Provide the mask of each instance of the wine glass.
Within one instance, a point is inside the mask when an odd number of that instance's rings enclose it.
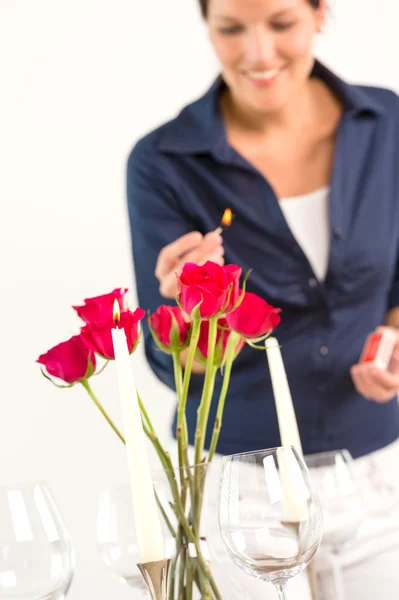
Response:
[[[365,515],[365,508],[363,494],[357,484],[352,468],[353,460],[348,450],[339,450],[310,455],[305,457],[305,461],[310,471],[313,482],[319,495],[323,511],[324,529],[322,548],[324,547],[328,553],[332,568],[336,590],[337,600],[343,600],[345,596],[338,556],[342,548],[348,544],[355,537]]]
[[[219,507],[218,514],[220,534],[230,556],[236,564],[249,574],[261,580],[273,583],[281,600],[286,600],[285,591],[287,581],[301,572],[311,561],[318,549],[322,535],[322,511],[317,493],[311,482],[308,470],[304,462],[292,446],[283,447],[227,456],[223,460],[219,494]]]
[[[0,487],[0,599],[9,600],[60,600],[65,598],[72,581],[74,566],[74,558],[70,538],[55,502],[46,484],[42,482]]]
[[[102,560],[114,576],[118,578],[120,582],[128,585],[138,592],[138,597],[145,598],[151,597],[146,584],[137,566],[140,561],[135,528],[134,514],[130,484],[126,482],[108,487],[100,491],[98,502],[96,530],[97,544]],[[170,555],[174,546],[174,540],[165,534],[166,555]]]
[[[147,586],[137,566],[140,561],[139,557],[134,524],[134,519],[130,486],[126,483],[106,488],[100,491],[97,512],[97,544],[103,562],[118,579],[136,590],[140,598],[150,598]]]

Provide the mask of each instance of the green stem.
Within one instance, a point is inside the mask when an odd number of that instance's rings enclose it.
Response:
[[[188,455],[188,446],[186,443],[183,449],[183,454],[184,464],[186,472],[186,476],[189,484],[191,497],[192,499],[194,496],[194,487],[193,476],[191,470],[191,468]]]
[[[181,394],[181,397],[178,409],[178,426],[182,427],[185,420],[186,406],[190,381],[193,363],[200,333],[201,320],[194,320],[193,325],[186,364],[184,373],[183,386]]]
[[[93,392],[87,379],[85,379],[80,382],[87,392],[94,403],[100,411],[114,431],[118,436],[125,445],[125,439],[117,427],[111,419]]]
[[[185,465],[186,473],[192,494],[193,488],[193,482],[188,457],[188,434],[186,416],[186,406],[190,381],[191,377],[192,367],[194,360],[200,332],[200,326],[201,322],[195,319],[191,335],[188,355],[183,379],[180,356],[180,352],[173,353],[174,376],[178,401],[178,414],[177,433],[179,464],[181,472],[181,476],[183,476],[183,470]]]
[[[182,395],[183,386],[183,382],[182,367],[180,359],[180,352],[173,352],[172,356],[173,360],[174,372],[174,377],[176,386],[176,390],[178,401],[180,402]]]
[[[183,422],[178,424],[176,434],[178,449],[178,456],[179,472],[182,491],[186,486],[184,470],[184,451],[185,439],[187,436],[187,426],[185,414],[182,421]],[[173,352],[172,357],[173,358],[174,374],[178,404],[180,407],[182,396],[182,369],[180,359],[180,352]]]
[[[209,568],[209,567],[204,559],[200,549],[198,540],[192,531],[186,518],[184,514],[181,510],[181,506],[179,504],[175,507],[177,508],[178,515],[188,539],[194,544],[196,550],[198,563],[202,571],[208,580],[213,592],[216,599],[218,600],[222,600],[216,584]]]
[[[184,600],[185,594],[185,576],[188,557],[187,554],[188,547],[182,544],[180,551],[179,579],[179,585],[178,598],[182,597]],[[181,490],[181,502],[184,513],[186,511],[187,493],[187,489],[185,485]],[[183,533],[180,525],[179,529],[183,539]]]
[[[176,550],[174,558],[170,568],[169,589],[169,600],[175,600],[175,586],[177,566],[182,544],[182,529],[179,525],[176,540]]]
[[[194,484],[193,512],[193,528],[194,534],[198,537],[200,537],[201,513],[202,512],[203,496],[205,480],[206,475],[202,476],[202,471],[204,467],[204,463],[195,467]]]
[[[170,567],[170,574],[169,581],[168,596],[169,600],[174,600],[175,594],[175,584],[176,568],[178,555],[177,552],[173,559],[172,563]]]
[[[193,510],[193,530],[195,535],[199,538],[203,495],[203,486],[205,478],[202,477],[202,466],[205,441],[210,408],[213,395],[216,374],[217,368],[214,364],[214,359],[217,336],[217,328],[218,318],[214,317],[209,320],[208,347],[208,351],[206,371],[201,401],[198,411],[197,426],[195,437],[195,460],[194,483]]]
[[[192,559],[188,556],[187,558],[186,565],[186,599],[184,600],[192,600],[193,584],[193,577],[194,573],[193,568],[193,563]]]
[[[195,443],[195,464],[197,465],[201,463],[203,456],[206,432],[207,425],[210,407],[212,399],[217,368],[214,364],[215,349],[217,336],[217,317],[214,317],[209,320],[208,351],[207,364],[202,396],[200,405],[198,410],[197,427]]]
[[[179,585],[178,598],[184,600],[185,594],[185,578],[186,562],[187,558],[186,554],[186,550],[183,545],[181,549],[180,554],[181,554],[180,558],[179,573]]]
[[[173,466],[169,455],[164,451],[164,453],[161,459],[164,465],[165,472],[168,478],[170,485],[174,502],[174,508],[178,519],[188,541],[194,544],[195,548],[199,567],[206,578],[210,585],[216,600],[222,600],[218,589],[209,567],[202,554],[199,543],[199,539],[194,534],[187,519],[181,500]],[[160,444],[156,437],[150,435],[150,439],[153,444]]]
[[[138,392],[136,391],[138,401],[140,409],[141,412],[145,422],[152,433],[156,433],[154,428],[147,412],[144,405]]]
[[[231,332],[228,341],[226,351],[226,362],[224,371],[223,382],[218,404],[217,412],[208,458],[208,462],[211,462],[216,451],[221,428],[222,424],[222,420],[226,398],[229,386],[232,367],[235,357],[237,345],[240,340],[240,335],[235,332]]]

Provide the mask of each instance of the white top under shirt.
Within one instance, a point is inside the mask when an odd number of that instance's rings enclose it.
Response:
[[[295,238],[309,261],[314,273],[319,281],[324,281],[327,272],[330,248],[329,205],[329,187],[324,187],[309,194],[280,199],[280,206],[289,227]]]

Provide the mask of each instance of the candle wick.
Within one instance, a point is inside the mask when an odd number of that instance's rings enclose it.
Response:
[[[116,329],[119,329],[119,325],[120,321],[117,319],[115,319],[114,322]]]

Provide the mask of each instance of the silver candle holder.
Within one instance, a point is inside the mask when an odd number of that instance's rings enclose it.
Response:
[[[171,559],[164,559],[159,561],[143,563],[138,563],[138,567],[150,592],[152,600],[167,600],[168,582]]]

